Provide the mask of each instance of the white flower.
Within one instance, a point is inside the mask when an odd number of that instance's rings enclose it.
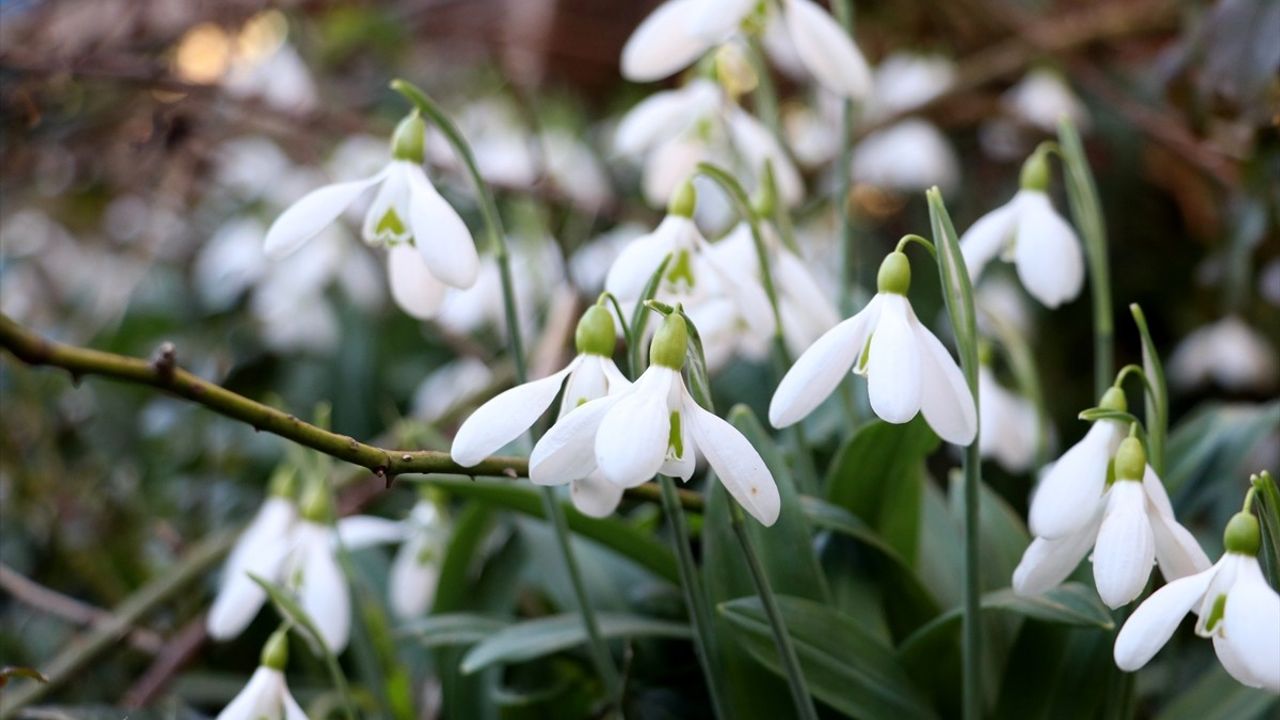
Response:
[[[783,0],[783,17],[796,52],[805,66],[823,88],[844,98],[859,99],[865,96],[871,88],[872,80],[869,65],[850,37],[828,13],[811,0]]]
[[[835,306],[824,293],[821,285],[801,259],[781,242],[773,225],[765,222],[761,227],[783,324],[784,339],[789,350],[794,354],[800,353],[840,320]],[[749,224],[740,223],[728,236],[711,246],[711,253],[719,258],[728,271],[736,276],[760,278],[759,260]],[[771,326],[761,340],[767,342],[773,331]]]
[[[509,255],[518,324],[523,337],[534,335],[539,311],[546,307],[554,291],[563,285],[564,269],[562,257],[554,240],[548,237],[526,239],[508,238]],[[488,327],[497,328],[504,339],[507,331],[501,272],[497,259],[491,256],[482,261],[476,281],[470,288],[449,290],[438,310],[436,320],[444,327],[456,333],[470,335]]]
[[[961,247],[972,278],[976,281],[987,264],[998,255],[1005,260],[1014,262],[1020,279],[1025,288],[1045,306],[1053,308],[1078,296],[1083,284],[1084,266],[1080,242],[1071,226],[1055,211],[1047,194],[1041,189],[1024,188],[1019,191],[1010,202],[986,214],[964,233],[961,239]]]
[[[1230,391],[1263,390],[1274,386],[1277,376],[1277,362],[1275,350],[1271,343],[1237,316],[1230,315],[1194,331],[1181,341],[1169,361],[1169,374],[1175,383],[1184,387],[1194,387],[1213,382]]]
[[[1116,452],[1116,480],[1099,499],[1087,504],[1090,516],[1085,525],[1070,534],[1052,539],[1038,537],[1031,543],[1013,574],[1012,584],[1016,592],[1027,596],[1042,593],[1065,581],[1092,546],[1093,573],[1099,596],[1111,608],[1119,607],[1135,599],[1145,587],[1154,563],[1158,563],[1166,579],[1177,579],[1209,567],[1209,560],[1191,534],[1177,522],[1162,483],[1145,461],[1140,442],[1131,438]]]
[[[1010,472],[1022,472],[1028,469],[1034,460],[1039,436],[1039,417],[1034,406],[1024,398],[1006,389],[998,383],[990,368],[984,364],[980,366],[978,375],[980,427],[984,428],[979,437],[980,455],[993,458]]]
[[[678,368],[683,364],[687,340],[684,320],[674,313],[663,322],[652,343],[651,364],[635,383],[618,392],[582,404],[564,415],[537,443],[530,458],[530,479],[539,484],[555,484],[600,473],[603,479],[619,487],[632,487],[646,482],[659,472],[687,480],[693,474],[700,451],[732,497],[760,522],[772,526],[780,511],[779,495],[769,470],[751,444],[730,424],[700,407],[687,391]]]
[[[1114,648],[1114,658],[1118,668],[1133,672],[1145,665],[1167,643],[1188,611],[1197,613],[1196,633],[1202,637],[1212,637],[1215,651],[1224,668],[1242,684],[1280,694],[1280,595],[1267,584],[1254,553],[1231,551],[1229,542],[1229,549],[1212,568],[1172,581],[1154,593],[1134,611],[1118,634]]]
[[[433,601],[439,578],[440,567],[450,534],[449,524],[434,502],[422,499],[413,508],[405,522],[406,538],[394,557],[389,573],[389,600],[392,611],[401,619],[413,619],[425,613]]]
[[[558,129],[546,131],[542,136],[542,155],[548,177],[559,191],[564,195],[579,209],[588,214],[598,213],[613,201],[610,176],[590,147],[569,131]]]
[[[1038,68],[1030,72],[1002,96],[1001,102],[1007,112],[1024,122],[1050,133],[1056,133],[1059,120],[1064,116],[1070,118],[1079,129],[1086,129],[1089,124],[1089,115],[1083,104],[1057,72],[1043,68]]]
[[[528,188],[537,181],[541,173],[536,155],[536,140],[528,135],[516,107],[493,97],[468,104],[459,111],[454,119],[459,131],[468,139],[479,173],[486,182],[505,187]],[[428,131],[426,149],[429,158],[433,164],[456,173],[464,172],[465,167],[444,135],[433,127]]]
[[[645,286],[665,257],[671,257],[655,295],[656,299],[671,304],[681,303],[701,333],[708,369],[717,370],[736,352],[761,348],[759,339],[769,337],[773,329],[772,312],[768,299],[758,279],[726,267],[691,219],[679,213],[671,213],[649,234],[635,240],[617,257],[606,279],[605,288],[626,305],[638,301]]]
[[[1122,423],[1110,420],[1101,420],[1094,423],[1084,437],[1064,453],[1045,474],[1031,499],[1029,513],[1029,529],[1034,536],[1055,539],[1075,533],[1089,523],[1095,516],[1098,504],[1105,491],[1109,463],[1127,432]]]
[[[260,664],[246,685],[218,715],[216,720],[307,720],[307,716],[289,692],[283,672],[275,668]]]
[[[732,170],[749,186],[757,183],[766,161],[771,163],[781,199],[789,205],[796,205],[803,197],[803,183],[798,171],[772,133],[757,120],[729,100],[721,88],[711,81],[699,78],[676,90],[658,92],[637,104],[619,121],[614,138],[614,149],[622,156],[643,159],[643,187],[647,201],[654,206],[663,206],[681,184],[693,174],[699,162],[713,162]]]
[[[217,640],[229,639],[240,634],[257,613],[266,599],[266,592],[249,576],[276,577],[290,549],[291,541],[290,536],[297,519],[297,510],[293,502],[285,497],[273,495],[263,503],[258,512],[237,541],[224,566],[219,591],[207,616],[207,626],[210,636]]]
[[[282,44],[270,53],[237,56],[223,82],[223,86],[231,96],[243,98],[259,98],[271,107],[285,112],[306,113],[314,109],[317,103],[317,93],[314,81],[304,61],[295,49],[287,44]]]
[[[873,90],[866,104],[866,112],[869,119],[881,118],[890,114],[907,111],[929,102],[950,88],[955,78],[955,64],[944,56],[902,52],[894,52],[882,60],[875,69]]]
[[[812,412],[834,390],[849,371],[867,376],[870,404],[879,418],[892,423],[906,423],[921,411],[934,431],[945,440],[962,446],[972,443],[977,433],[977,414],[972,395],[961,371],[941,342],[918,319],[904,294],[909,284],[909,267],[905,256],[897,252],[889,254],[880,272],[879,291],[862,311],[833,327],[804,352],[781,381],[771,401],[769,412],[770,423],[779,428],[794,424]]]
[[[935,185],[945,190],[956,186],[959,180],[959,164],[954,152],[946,138],[936,126],[924,120],[911,118],[869,134],[858,143],[852,162],[852,176],[858,182],[905,192],[924,190]]]
[[[626,390],[631,384],[618,370],[610,357],[616,341],[616,333],[610,310],[596,304],[584,314],[578,326],[577,339],[579,354],[565,367],[552,375],[508,389],[482,405],[459,428],[451,448],[451,456],[460,466],[473,466],[525,433],[543,415],[564,387],[558,417],[562,418],[576,408],[596,399],[616,395]],[[537,483],[545,485],[571,483],[571,498],[577,508],[585,514],[600,517],[610,514],[622,499],[622,487],[602,483],[599,475],[590,472],[574,477],[530,477]]]
[[[487,363],[477,358],[468,356],[441,366],[430,373],[419,385],[413,395],[410,415],[430,423],[436,423],[451,411],[469,401],[474,401],[494,383],[494,373]]]
[[[569,274],[575,287],[588,296],[596,294],[603,289],[607,273],[620,253],[634,240],[649,233],[648,229],[640,223],[628,221],[622,223],[594,238],[575,250],[569,261]]]

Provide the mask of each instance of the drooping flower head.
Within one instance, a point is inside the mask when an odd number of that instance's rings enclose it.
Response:
[[[978,373],[979,408],[980,426],[984,429],[979,438],[980,454],[984,457],[991,457],[1009,472],[1023,472],[1031,466],[1040,440],[1040,418],[1035,406],[1025,398],[1001,385],[986,358],[982,359]]]
[[[1280,694],[1280,596],[1264,579],[1257,557],[1261,542],[1258,519],[1248,512],[1240,512],[1228,523],[1224,536],[1225,554],[1212,568],[1172,581],[1154,593],[1134,611],[1118,634],[1114,648],[1114,661],[1122,670],[1135,671],[1146,665],[1169,640],[1186,614],[1193,611],[1198,617],[1195,627],[1197,636],[1212,638],[1215,652],[1226,671],[1244,685]]]
[[[651,344],[650,366],[635,382],[621,392],[586,402],[562,417],[536,445],[530,459],[530,475],[533,482],[545,484],[586,477],[598,471],[605,480],[620,487],[631,487],[645,483],[659,472],[687,480],[696,469],[696,459],[700,451],[734,500],[764,525],[773,525],[780,511],[780,497],[768,467],[746,438],[727,422],[700,406],[686,389],[681,373],[687,351],[688,331],[684,317],[678,311],[670,314],[656,333]]]
[[[271,636],[262,651],[259,666],[245,686],[218,715],[216,720],[307,720],[307,716],[292,696],[287,686],[284,673],[288,660],[288,647],[287,630],[281,629]]]
[[[905,254],[896,251],[885,257],[878,274],[878,292],[863,310],[829,330],[801,355],[779,384],[770,404],[769,417],[774,427],[786,427],[803,419],[831,394],[849,372],[867,376],[870,404],[878,417],[890,423],[907,423],[921,411],[934,431],[946,441],[960,445],[972,444],[977,434],[977,412],[971,392],[959,367],[937,337],[917,319],[906,295],[910,285],[910,264]]]

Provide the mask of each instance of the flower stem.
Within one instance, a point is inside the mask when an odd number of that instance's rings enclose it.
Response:
[[[744,522],[742,510],[736,503],[730,503],[732,526],[740,544],[758,594],[761,599],[786,675],[798,718],[806,720],[817,720],[818,716],[794,647],[784,622],[769,580],[760,561]]]
[[[440,129],[463,163],[474,185],[484,223],[499,269],[510,354],[513,360],[517,382],[523,384],[528,380],[510,265],[510,256],[500,218],[492,194],[480,173],[470,146],[447,115],[420,89],[401,79],[391,82],[391,87],[403,95]],[[563,560],[572,582],[573,588],[589,641],[593,662],[613,701],[620,707],[620,675],[601,633],[591,602],[585,591],[570,542],[566,519],[553,487],[542,487],[543,502],[552,525]]]
[[[1168,416],[1169,410],[1168,391],[1163,366],[1151,337],[1144,313],[1136,302],[1129,306],[1132,317],[1139,330],[1143,348],[1143,376],[1146,383],[1146,392],[1144,404],[1144,417],[1148,440],[1150,463],[1158,475],[1163,476],[1165,469],[1165,448],[1168,431]]]
[[[836,181],[834,202],[838,224],[837,238],[840,252],[840,308],[843,315],[848,316],[854,313],[855,290],[859,282],[860,259],[850,211],[852,182],[851,171],[853,157],[854,105],[852,100],[846,99],[841,102],[841,123],[838,153],[836,159]],[[838,20],[847,33],[852,36],[854,12],[851,0],[836,0],[832,5]]]
[[[700,573],[692,554],[686,519],[679,501],[674,480],[666,475],[658,475],[662,494],[664,510],[674,535],[674,546],[680,577],[682,590],[694,632],[694,648],[708,686],[708,691],[715,717],[723,720],[728,718],[721,684],[726,676],[720,669],[718,648],[715,640],[713,620],[709,611]]]

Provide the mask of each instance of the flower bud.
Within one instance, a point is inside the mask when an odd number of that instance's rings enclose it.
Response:
[[[1120,412],[1127,412],[1127,399],[1122,389],[1112,386],[1102,396],[1097,406],[1103,409]]]
[[[1037,149],[1023,164],[1020,175],[1020,187],[1025,190],[1046,191],[1049,185],[1049,165],[1046,152]]]
[[[877,284],[878,292],[883,292],[905,295],[909,289],[911,278],[910,263],[905,254],[899,251],[894,251],[886,256],[879,269],[877,277]]]
[[[1224,544],[1226,551],[1255,557],[1261,545],[1260,525],[1253,513],[1241,512],[1234,515],[1228,523],[1224,532]]]
[[[695,189],[691,180],[686,180],[673,192],[668,205],[668,214],[688,218],[692,217],[696,204],[697,197]]]
[[[330,516],[330,496],[328,488],[322,480],[310,484],[303,496],[301,503],[301,513],[304,520],[315,523],[323,524],[328,523]]]
[[[616,340],[616,332],[612,314],[605,306],[597,304],[587,309],[580,319],[575,332],[575,342],[577,350],[580,354],[593,354],[608,357],[612,356]]]
[[[1145,472],[1146,462],[1146,454],[1141,442],[1136,437],[1127,437],[1120,443],[1114,458],[1114,474],[1117,481],[1126,480],[1141,481]]]
[[[272,634],[264,646],[260,658],[260,665],[279,671],[285,671],[288,661],[288,634],[284,627]]]
[[[392,137],[392,154],[395,159],[409,161],[420,165],[425,160],[425,123],[416,110],[403,119],[397,126]]]
[[[673,312],[666,316],[662,324],[655,334],[651,343],[650,358],[651,363],[679,371],[683,366],[687,347],[688,333],[686,323],[682,315],[677,312]]]
[[[297,478],[295,469],[287,465],[280,465],[273,474],[269,483],[269,496],[292,500],[297,491]]]

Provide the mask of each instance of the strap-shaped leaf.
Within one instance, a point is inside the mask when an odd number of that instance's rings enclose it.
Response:
[[[496,632],[472,648],[462,660],[461,671],[470,674],[499,663],[519,662],[545,656],[586,643],[587,635],[580,616],[575,612],[530,620],[508,626]],[[685,639],[690,637],[689,627],[684,624],[635,615],[604,613],[597,615],[601,635],[607,639],[634,637],[658,637]]]

